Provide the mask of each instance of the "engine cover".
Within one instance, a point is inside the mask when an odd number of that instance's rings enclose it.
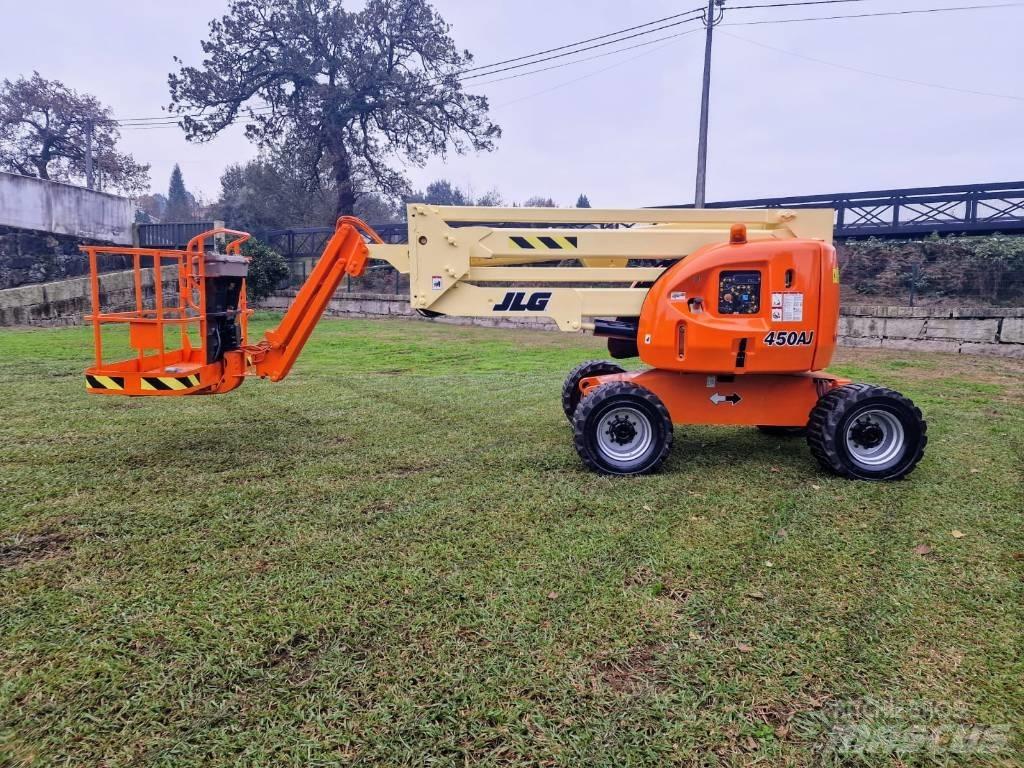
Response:
[[[680,371],[731,374],[756,373],[796,373],[823,369],[829,364],[835,348],[839,311],[839,279],[835,248],[818,240],[759,240],[728,243],[701,248],[666,271],[650,289],[642,309],[637,340],[640,357],[646,363],[657,368]]]

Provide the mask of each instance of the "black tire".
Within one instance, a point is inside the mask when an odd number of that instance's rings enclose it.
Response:
[[[570,371],[563,385],[562,392],[562,407],[567,418],[571,424],[576,409],[580,401],[581,395],[579,388],[579,384],[582,379],[594,376],[619,373],[623,373],[625,369],[618,365],[609,361],[593,360],[582,363]]]
[[[601,474],[624,476],[648,474],[657,470],[668,455],[673,441],[673,425],[668,412],[661,400],[651,391],[630,382],[614,382],[599,386],[584,398],[576,410],[573,421],[575,447],[586,467]]]
[[[807,427],[780,426],[764,425],[758,425],[757,429],[765,435],[776,437],[794,437],[805,436],[807,433]]]
[[[851,384],[833,390],[820,399],[812,411],[808,427],[807,440],[811,451],[823,468],[846,478],[879,481],[899,480],[908,475],[922,458],[927,441],[927,425],[920,410],[906,397],[892,390],[867,384]]]

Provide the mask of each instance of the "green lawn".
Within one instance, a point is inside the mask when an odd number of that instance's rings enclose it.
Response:
[[[289,379],[279,384],[255,381],[224,397],[149,400],[86,396],[81,371],[92,354],[86,330],[0,331],[0,765],[94,766],[341,765],[815,765],[1022,764],[1024,594],[1024,366],[994,359],[845,350],[833,371],[903,390],[929,419],[929,453],[909,480],[893,484],[853,483],[820,473],[801,440],[768,438],[749,428],[684,428],[662,473],[639,479],[605,479],[582,470],[558,401],[562,377],[578,361],[603,355],[598,341],[578,337],[395,321],[324,321]]]

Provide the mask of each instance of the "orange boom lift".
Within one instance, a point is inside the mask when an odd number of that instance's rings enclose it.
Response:
[[[573,427],[575,447],[586,466],[603,474],[632,475],[655,471],[669,454],[676,424],[750,425],[775,435],[805,433],[812,452],[825,469],[850,478],[889,480],[905,477],[921,459],[926,442],[926,423],[912,402],[892,390],[853,382],[824,372],[835,351],[839,313],[839,272],[831,237],[831,211],[557,210],[560,226],[538,227],[554,213],[549,210],[448,208],[416,204],[409,206],[409,244],[387,246],[369,226],[354,217],[341,217],[320,259],[279,325],[254,345],[247,339],[246,260],[240,250],[249,234],[220,228],[195,237],[184,250],[86,247],[91,269],[96,364],[85,372],[87,391],[98,394],[166,396],[227,393],[252,375],[279,381],[289,372],[344,276],[360,276],[372,256],[410,275],[411,306],[426,316],[547,317],[565,331],[588,330],[607,339],[612,358],[639,358],[648,368],[628,372],[612,361],[589,361],[570,372],[562,391],[562,406]],[[98,259],[105,253],[133,259],[136,309],[102,313]],[[101,329],[111,323],[127,324],[133,358],[116,362],[104,361]],[[175,290],[164,296],[168,269]]]

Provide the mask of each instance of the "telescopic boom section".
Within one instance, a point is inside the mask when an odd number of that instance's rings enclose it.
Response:
[[[277,328],[267,332],[264,341],[246,350],[257,374],[276,382],[284,378],[291,369],[345,275],[359,277],[364,273],[369,253],[364,235],[380,245],[384,240],[368,225],[357,217],[345,216],[338,220],[335,232],[325,248],[324,252]]]

